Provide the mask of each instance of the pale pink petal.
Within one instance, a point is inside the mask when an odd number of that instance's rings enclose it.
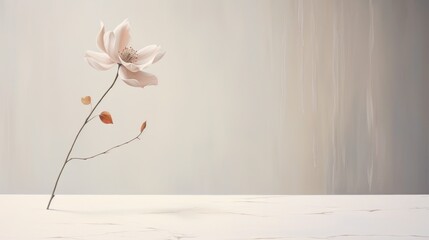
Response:
[[[118,51],[115,36],[114,32],[110,31],[104,34],[104,44],[106,51],[106,52],[110,57],[113,60],[117,63],[120,63],[118,55]]]
[[[101,28],[97,37],[97,45],[100,50],[104,52],[106,52],[106,49],[104,44],[104,40],[105,28],[103,22],[100,22],[101,26]]]
[[[100,71],[104,71],[109,69],[114,66],[114,63],[110,64],[106,64],[98,62],[98,61],[93,58],[89,57],[85,57],[85,58],[89,65],[93,67],[95,69]]]
[[[133,72],[141,71],[140,67],[138,67],[140,66],[133,63],[126,62],[122,59],[120,55],[119,56],[119,57],[121,64],[129,70]]]
[[[88,50],[85,55],[85,57],[93,58],[96,61],[103,64],[114,64],[115,62],[105,53]]]
[[[129,42],[131,37],[130,34],[130,25],[128,21],[128,19],[126,19],[121,23],[114,29],[114,33],[116,38],[117,50],[120,52],[127,46]]]
[[[102,71],[110,69],[115,63],[113,62],[107,54],[98,52],[91,51],[87,51],[85,55],[85,58],[90,65],[94,68]]]
[[[137,55],[136,64],[146,66],[152,63],[156,55],[159,50],[159,47],[156,45],[151,45],[144,47],[144,48],[137,51]]]
[[[161,59],[162,59],[166,52],[167,51],[165,51],[161,49],[160,49],[156,55],[152,63],[156,63],[157,62]]]
[[[137,72],[132,72],[127,69],[128,68],[121,67],[119,71],[119,74],[121,78],[127,84],[134,87],[142,87],[142,88],[149,85],[157,85],[158,81],[155,75],[141,71]]]

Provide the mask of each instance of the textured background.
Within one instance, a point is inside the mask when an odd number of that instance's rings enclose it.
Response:
[[[102,194],[313,194],[336,193],[429,193],[429,1],[243,1],[172,1],[30,1],[0,0],[0,44],[2,52],[0,59],[0,193],[49,193],[73,138],[89,109],[80,103],[80,96],[90,95],[97,100],[114,79],[115,71],[97,72],[82,59],[86,49],[96,50],[95,39],[102,19],[110,30],[127,17],[132,25],[132,47],[137,48],[154,43],[161,44],[167,51],[165,58],[148,70],[158,76],[160,85],[143,89],[131,88],[120,81],[103,102],[100,109],[112,112],[115,124],[107,126],[95,121],[88,125],[77,145],[73,156],[85,156],[97,153],[136,135],[142,120],[148,120],[148,127],[140,142],[135,142],[100,158],[68,164],[58,189],[58,193]]]

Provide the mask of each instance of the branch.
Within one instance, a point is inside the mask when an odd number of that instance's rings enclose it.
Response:
[[[72,160],[88,160],[104,154],[106,154],[110,151],[116,148],[118,148],[122,146],[130,143],[138,139],[140,139],[139,137],[141,136],[142,132],[140,132],[137,136],[125,142],[114,146],[104,151],[97,154],[93,155],[89,157],[76,157],[68,159],[67,162],[71,161]]]
[[[74,147],[79,136],[86,125],[90,120],[92,120],[91,116],[101,102],[107,94],[112,88],[115,84],[118,78],[119,72],[121,65],[122,64],[118,64],[118,66],[115,78],[112,84],[102,96],[94,107],[93,109],[91,104],[92,109],[80,128],[76,135],[70,148],[68,152],[64,162],[57,178],[49,201],[46,209],[50,210],[49,209],[50,206],[52,201],[55,196],[55,192],[64,169],[69,160],[69,157]]]

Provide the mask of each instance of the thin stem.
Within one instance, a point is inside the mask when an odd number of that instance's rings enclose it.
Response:
[[[122,146],[130,143],[136,140],[141,136],[142,132],[135,137],[125,142],[114,146],[102,152],[89,157],[76,157],[68,159],[67,162],[71,161],[72,160],[86,160],[94,158],[101,155],[106,154],[110,151],[116,148],[118,148]]]
[[[116,82],[119,74],[119,70],[122,64],[118,64],[117,72],[114,80],[110,87],[107,90],[102,96],[86,118],[83,124],[76,135],[72,144],[65,159],[64,163],[56,180],[51,196],[46,209],[50,210],[49,209],[50,205],[52,201],[55,196],[55,192],[59,181],[65,167],[68,162],[68,160],[77,140],[80,134],[87,123],[88,123],[91,116],[100,103],[112,88]]]
[[[92,120],[98,116],[100,115],[98,114],[96,115],[91,117],[87,122],[88,123]]]

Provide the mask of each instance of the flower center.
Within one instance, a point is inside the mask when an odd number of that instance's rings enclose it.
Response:
[[[131,63],[135,62],[137,59],[137,51],[135,50],[131,47],[126,47],[119,53],[122,60],[126,62]]]

